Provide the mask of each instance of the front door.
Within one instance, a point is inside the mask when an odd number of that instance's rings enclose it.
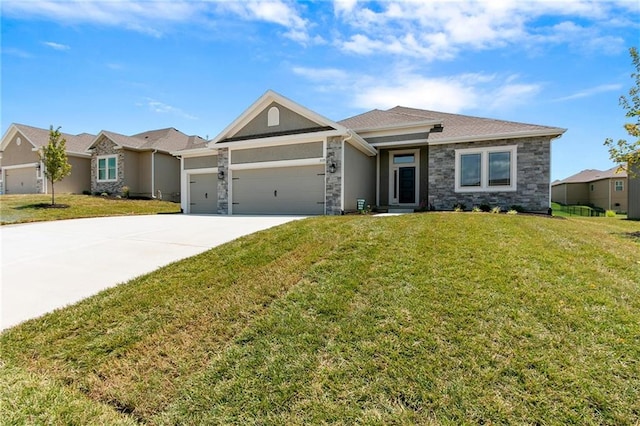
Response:
[[[417,170],[419,162],[418,156],[419,150],[413,150],[409,151],[390,151],[390,192],[389,197],[391,205],[413,205],[417,204],[417,181],[418,175]]]

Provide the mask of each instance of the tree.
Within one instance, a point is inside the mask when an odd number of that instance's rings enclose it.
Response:
[[[627,111],[625,115],[633,121],[630,123],[625,123],[624,127],[628,134],[633,137],[636,141],[628,141],[622,138],[615,143],[612,138],[607,138],[604,143],[608,148],[611,160],[619,164],[622,170],[626,170],[629,174],[633,174],[634,166],[640,166],[640,57],[637,47],[631,47],[629,50],[635,70],[631,75],[634,80],[634,86],[628,91],[629,97],[621,96],[618,103]]]
[[[70,175],[72,166],[68,162],[66,151],[66,140],[59,131],[60,127],[55,130],[51,124],[49,132],[49,140],[48,145],[42,147],[40,154],[41,160],[44,166],[44,174],[51,184],[51,190],[52,198],[51,205],[55,205],[54,187],[54,183],[61,180],[66,176]]]

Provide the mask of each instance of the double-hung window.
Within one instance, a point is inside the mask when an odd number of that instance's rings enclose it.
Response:
[[[516,176],[517,164],[517,145],[496,147],[463,149],[455,150],[455,192],[482,192],[515,191],[517,187]]]
[[[615,183],[615,190],[616,192],[620,192],[624,190],[624,184],[622,180],[616,180]]]
[[[111,155],[107,156],[101,156],[97,158],[97,182],[116,181],[117,179],[117,155]]]

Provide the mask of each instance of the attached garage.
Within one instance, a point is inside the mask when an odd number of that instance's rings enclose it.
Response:
[[[325,213],[325,169],[324,165],[232,170],[232,214],[285,214],[308,215],[321,215]]]
[[[192,174],[188,175],[189,181],[189,193],[190,213],[199,214],[213,214],[217,213],[217,173],[204,173],[202,174]]]
[[[4,177],[5,181],[5,194],[28,194],[37,193],[37,179],[35,166],[28,166],[30,167],[10,168],[5,169],[5,173]]]

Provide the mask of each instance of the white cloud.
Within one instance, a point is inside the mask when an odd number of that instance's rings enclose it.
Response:
[[[146,104],[150,110],[157,113],[166,114],[170,114],[178,116],[184,118],[192,120],[196,120],[198,118],[195,116],[187,113],[180,109],[156,100],[148,99]]]
[[[48,41],[47,42],[43,42],[43,44],[55,50],[64,51],[70,50],[70,46],[54,42]]]
[[[292,71],[296,74],[317,82],[327,81],[334,81],[338,82],[343,81],[349,77],[347,72],[334,68],[326,68],[322,69],[303,67],[294,67]]]
[[[30,53],[21,49],[14,48],[10,48],[2,47],[1,52],[2,50],[2,54],[13,55],[11,56],[19,57],[25,59],[33,58],[33,55]]]
[[[586,89],[580,91],[567,96],[555,99],[558,102],[577,99],[589,97],[602,93],[614,91],[618,91],[622,89],[622,84],[605,84]]]

